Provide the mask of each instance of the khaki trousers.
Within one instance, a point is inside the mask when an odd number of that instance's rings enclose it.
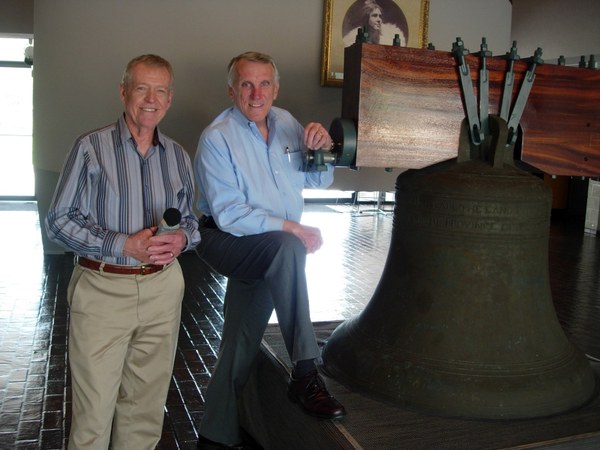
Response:
[[[68,298],[70,310],[68,353],[72,384],[72,419],[68,450],[106,450],[111,440],[112,450],[154,449],[161,436],[165,404],[172,373],[179,329],[184,286],[180,265],[176,261],[162,271],[147,275],[122,275],[98,272],[76,265],[69,285]]]

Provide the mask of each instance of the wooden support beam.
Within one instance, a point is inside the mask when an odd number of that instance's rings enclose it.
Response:
[[[419,168],[456,157],[460,124],[465,116],[456,60],[450,52],[369,44],[355,44],[345,50],[345,59],[342,110],[342,118],[353,119],[357,127],[357,167]],[[544,64],[536,67],[536,77],[520,123],[524,133],[518,158],[534,168],[551,175],[600,176],[600,70]],[[489,74],[489,114],[499,114],[505,74],[508,68],[508,61],[497,56],[487,59]],[[513,97],[513,103],[530,63],[522,59],[514,63],[515,79]],[[468,54],[465,59],[469,65],[475,93],[478,96],[479,58]]]

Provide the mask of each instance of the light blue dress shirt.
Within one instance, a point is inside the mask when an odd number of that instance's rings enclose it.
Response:
[[[256,124],[248,120],[236,107],[230,107],[219,115],[203,132],[200,138],[194,164],[197,187],[199,191],[198,208],[205,215],[212,216],[220,229],[237,236],[249,235],[281,230],[284,220],[300,222],[304,203],[302,192],[304,188],[327,188],[333,181],[334,166],[328,165],[325,172],[303,172],[303,127],[288,111],[273,106],[267,117],[269,141],[265,142]]]

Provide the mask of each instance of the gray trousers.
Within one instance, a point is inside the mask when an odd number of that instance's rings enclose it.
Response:
[[[292,234],[284,232],[269,232],[256,235],[237,237],[214,228],[202,226],[200,230],[202,239],[196,250],[198,255],[217,272],[228,277],[224,306],[224,323],[218,359],[205,394],[205,410],[200,426],[200,434],[209,439],[231,445],[238,443],[241,439],[237,404],[242,390],[248,379],[253,362],[259,350],[261,341],[270,317],[274,308],[288,354],[293,362],[319,358],[320,352],[310,317],[308,296],[305,273],[306,251],[300,240]]]

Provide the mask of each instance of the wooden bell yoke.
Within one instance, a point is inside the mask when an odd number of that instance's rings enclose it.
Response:
[[[456,60],[452,52],[361,43],[357,43],[345,49],[345,57],[342,108],[342,119],[354,121],[356,129],[356,167],[408,168],[419,169],[457,156],[460,125],[465,116]],[[549,175],[600,176],[600,70],[541,63],[535,70],[535,79],[520,121],[520,142],[517,146],[517,159]],[[511,61],[503,56],[486,58],[489,77],[489,114],[499,115],[505,75],[512,65],[514,72],[514,85],[511,105],[515,103],[523,79],[530,65],[530,58]],[[480,58],[475,54],[467,54],[465,60],[471,69],[475,96],[478,96]]]

